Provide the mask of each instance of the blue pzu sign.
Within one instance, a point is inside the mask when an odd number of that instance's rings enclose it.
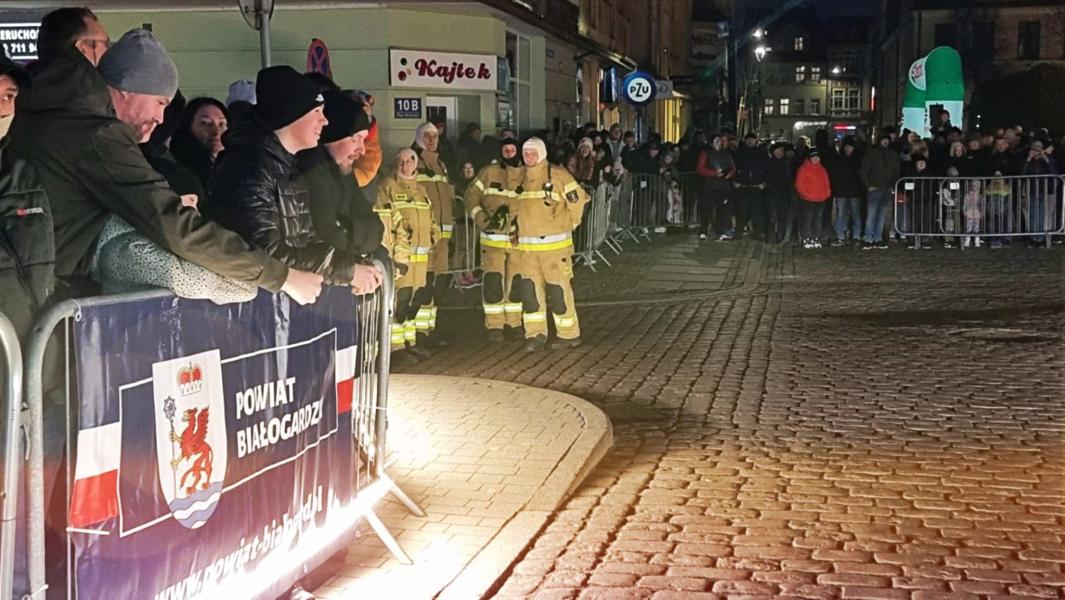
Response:
[[[422,99],[418,97],[398,97],[394,99],[394,118],[399,119],[422,119]]]
[[[635,71],[625,77],[622,83],[622,95],[625,100],[631,104],[641,106],[648,104],[655,99],[656,93],[656,83],[653,77],[645,72]]]

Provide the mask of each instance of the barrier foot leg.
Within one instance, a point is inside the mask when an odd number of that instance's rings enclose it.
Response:
[[[413,565],[411,558],[405,553],[396,540],[376,515],[372,509],[367,509],[364,515],[367,521],[378,536],[396,559],[396,560],[405,565]]]
[[[599,250],[596,250],[595,253],[607,266],[612,268],[612,265]],[[594,267],[593,270],[594,272]]]
[[[390,481],[389,493],[397,500],[401,503],[413,514],[418,517],[426,517],[426,512],[393,481]]]

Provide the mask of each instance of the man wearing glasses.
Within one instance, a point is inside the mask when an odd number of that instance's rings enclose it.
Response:
[[[54,10],[43,17],[38,37],[38,55],[41,66],[50,62],[64,50],[73,44],[95,67],[111,45],[107,32],[94,13],[88,7],[69,7]]]

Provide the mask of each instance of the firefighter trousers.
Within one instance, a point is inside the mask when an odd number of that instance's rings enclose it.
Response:
[[[449,238],[442,238],[436,242],[430,251],[426,283],[417,295],[419,307],[414,318],[417,333],[427,335],[436,329],[437,305],[449,287],[450,280],[449,267]]]
[[[485,328],[491,330],[501,330],[504,326],[515,328],[522,327],[522,303],[514,289],[520,276],[517,269],[519,258],[519,251],[515,249],[501,248],[485,246],[482,241],[481,251],[482,285],[482,301],[485,318]]]
[[[521,277],[517,285],[523,308],[522,315],[526,339],[548,334],[547,320],[549,312],[554,322],[558,339],[577,339],[580,335],[579,326],[571,283],[573,272],[572,254],[574,248],[570,245],[561,249],[545,250],[523,250],[518,252],[518,269]]]
[[[406,273],[395,279],[395,303],[390,334],[390,344],[393,350],[403,349],[407,345],[414,345],[416,341],[416,318],[420,308],[420,298],[424,297],[424,291],[427,285],[426,278],[427,262],[411,262]]]

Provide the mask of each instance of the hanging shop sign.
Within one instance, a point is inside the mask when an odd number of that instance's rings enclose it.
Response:
[[[390,83],[392,87],[409,88],[431,88],[440,89],[493,91],[497,89],[498,71],[497,56],[490,55],[449,53],[415,50],[389,49],[390,67]]]
[[[657,91],[656,81],[652,76],[644,72],[634,71],[624,78],[622,85],[622,94],[624,99],[629,103],[638,106],[642,106],[650,103],[655,99]]]

